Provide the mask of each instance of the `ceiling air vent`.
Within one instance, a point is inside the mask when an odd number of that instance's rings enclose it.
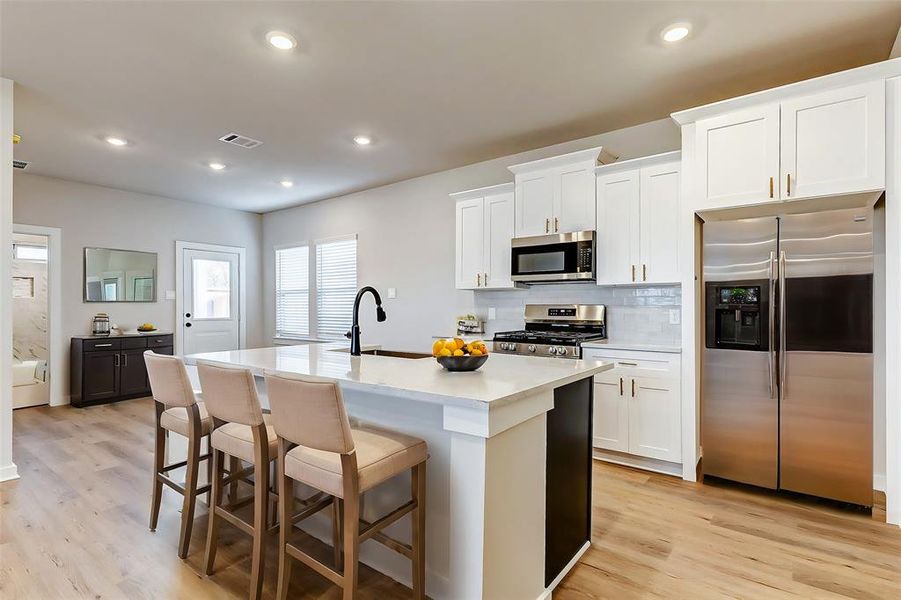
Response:
[[[239,146],[243,148],[250,149],[255,148],[262,144],[262,142],[233,132],[219,138],[220,141]]]
[[[19,160],[15,160],[15,158],[12,162],[13,166],[13,168],[18,169],[22,169],[22,170],[26,169],[29,165],[30,163],[25,161]]]

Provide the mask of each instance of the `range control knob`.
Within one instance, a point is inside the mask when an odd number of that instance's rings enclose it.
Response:
[[[501,344],[500,342],[500,349],[505,351],[508,349],[508,345],[506,342],[502,342]]]
[[[509,343],[507,349],[510,351],[516,351],[517,348],[517,344],[515,343]]]
[[[556,349],[558,355],[563,356],[567,354],[567,350],[565,347],[559,346]]]
[[[535,345],[530,345],[528,346],[528,350],[530,353],[534,353],[536,350],[536,349]]]
[[[557,353],[557,348],[552,346],[548,348],[548,353],[552,355],[556,355]]]

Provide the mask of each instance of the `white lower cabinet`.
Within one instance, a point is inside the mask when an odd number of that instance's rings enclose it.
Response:
[[[604,349],[584,348],[584,358],[613,362],[616,366],[611,370],[595,376],[594,391],[593,444],[597,448],[673,463],[681,463],[680,354],[655,352],[609,351]]]

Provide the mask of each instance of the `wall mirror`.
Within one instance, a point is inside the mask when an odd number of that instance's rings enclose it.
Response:
[[[157,253],[101,248],[84,248],[84,302],[154,302],[156,298]]]

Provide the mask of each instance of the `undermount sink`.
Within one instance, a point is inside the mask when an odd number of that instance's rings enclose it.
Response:
[[[368,350],[363,350],[362,354],[367,355],[371,355],[391,357],[407,359],[418,359],[431,357],[431,354],[404,351],[381,349],[372,349]],[[349,352],[349,348],[339,348],[331,350],[337,352]]]

